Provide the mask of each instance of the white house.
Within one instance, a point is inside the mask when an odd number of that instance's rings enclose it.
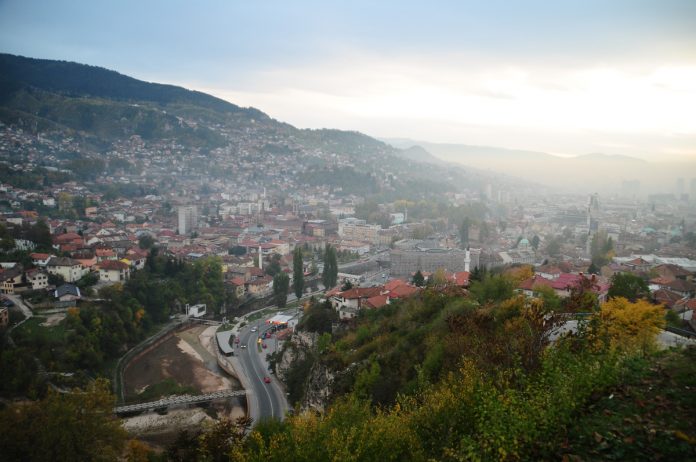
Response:
[[[83,268],[79,261],[65,257],[52,257],[47,263],[46,268],[49,274],[60,275],[67,282],[75,282],[84,276],[89,270]]]
[[[105,260],[98,264],[99,270],[99,277],[100,281],[115,282],[122,282],[128,280],[130,273],[130,266],[122,261]]]

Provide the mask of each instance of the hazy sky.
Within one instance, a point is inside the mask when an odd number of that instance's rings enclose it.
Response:
[[[275,118],[303,127],[326,127],[359,130],[373,136],[486,145],[537,150],[566,155],[600,152],[663,160],[696,159],[696,0],[631,0],[438,2],[380,1],[216,1],[12,1],[0,0],[0,51],[41,58],[62,59],[102,66],[145,80],[177,84],[211,93],[240,105],[257,107]]]

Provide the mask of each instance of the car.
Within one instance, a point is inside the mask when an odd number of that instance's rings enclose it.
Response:
[[[241,345],[242,350],[243,349],[246,349],[247,347],[247,345]]]
[[[265,378],[264,376],[263,382],[267,384],[271,383],[271,381],[270,377],[266,376]]]
[[[261,346],[265,349],[267,348],[267,345],[265,343]]]
[[[235,341],[235,343],[239,344],[240,343],[240,339],[238,338],[236,338]]]
[[[258,328],[257,327],[253,327],[252,329],[251,327],[251,332],[257,332]]]

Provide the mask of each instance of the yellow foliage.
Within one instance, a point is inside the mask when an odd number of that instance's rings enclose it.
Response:
[[[149,448],[146,444],[139,440],[135,439],[130,439],[127,446],[126,460],[129,462],[147,462],[149,459],[149,455],[151,452]]]
[[[75,317],[75,318],[79,316],[79,312],[80,312],[79,308],[75,307],[69,307],[67,311],[68,316]]]
[[[510,268],[503,273],[513,280],[517,284],[521,282],[534,276],[534,272],[531,265],[524,265],[517,267]]]
[[[139,324],[141,320],[144,316],[145,314],[145,310],[142,308],[141,308],[137,310],[134,315],[135,321]]]
[[[656,336],[665,325],[664,308],[659,305],[654,305],[644,300],[639,300],[633,303],[622,297],[616,297],[602,304],[599,315],[604,329],[608,336],[612,346],[616,348],[628,350],[645,350],[653,348],[655,344]]]
[[[445,285],[447,282],[447,278],[445,270],[442,268],[438,268],[432,275],[431,277],[434,284],[438,286]]]

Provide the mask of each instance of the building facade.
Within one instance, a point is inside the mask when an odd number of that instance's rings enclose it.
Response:
[[[186,235],[190,233],[197,228],[198,214],[196,205],[188,205],[186,206],[180,206],[178,209],[178,233],[181,235]]]

